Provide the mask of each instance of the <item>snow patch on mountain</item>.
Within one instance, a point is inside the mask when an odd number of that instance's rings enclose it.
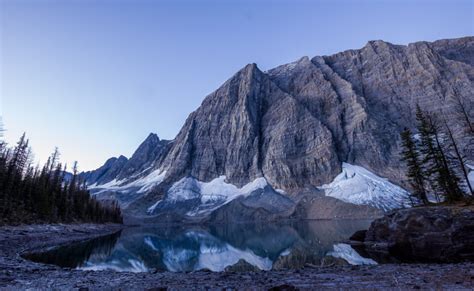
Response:
[[[308,56],[305,56],[293,62],[282,65],[279,66],[268,71],[265,72],[274,76],[286,77],[286,78],[294,72],[300,65],[303,65],[311,62]]]
[[[400,187],[391,183],[385,178],[380,177],[362,167],[345,163],[342,166],[342,172],[329,184],[325,184],[319,188],[325,191],[326,196],[337,198],[345,202],[361,205],[369,205],[387,211],[397,208],[406,207],[410,207],[409,194],[407,191]]]
[[[193,200],[199,200],[199,205],[187,213],[188,215],[192,216],[200,214],[208,213],[224,205],[241,196],[246,196],[259,189],[265,188],[268,184],[265,178],[261,177],[252,181],[240,188],[232,184],[226,182],[226,176],[221,176],[208,182],[203,182],[191,177],[184,178],[173,184],[168,191],[165,199],[158,201],[150,207],[148,209],[148,213],[152,213],[161,203],[171,203],[173,204]]]
[[[149,191],[153,187],[160,184],[164,179],[166,175],[166,171],[162,171],[158,169],[152,172],[143,178],[136,180],[128,185],[130,186],[128,187],[134,187],[136,186],[141,187],[139,191],[136,192],[139,193],[143,193]]]
[[[187,200],[196,198],[200,198],[202,203],[205,203],[218,200],[231,200],[241,195],[248,194],[257,189],[264,188],[267,184],[266,178],[261,177],[245,185],[241,188],[239,188],[234,185],[225,182],[227,176],[221,176],[209,182],[202,182],[192,178],[184,178],[176,183],[169,189],[167,199],[172,201]]]
[[[159,169],[157,169],[145,176],[136,180],[129,182],[126,180],[122,180],[118,181],[115,179],[107,183],[100,185],[92,184],[87,187],[92,190],[96,190],[93,194],[97,195],[105,191],[119,191],[136,190],[135,193],[143,193],[148,192],[152,188],[160,184],[164,179],[166,175],[166,171],[162,171]]]

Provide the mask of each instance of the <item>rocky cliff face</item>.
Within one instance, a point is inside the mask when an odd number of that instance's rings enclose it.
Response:
[[[205,99],[199,109],[192,113],[176,138],[170,151],[162,165],[168,171],[168,175],[178,177],[190,175],[201,181],[209,181],[216,177],[223,175],[233,184],[241,186],[260,177],[265,177],[274,187],[291,189],[308,185],[318,185],[329,180],[334,174],[339,172],[340,166],[330,131],[302,104],[275,84],[268,75],[260,71],[255,64],[250,64],[237,73],[220,88]]]
[[[360,171],[354,175],[376,181],[382,176],[399,185],[403,185],[403,169],[399,161],[399,134],[401,130],[414,124],[416,103],[428,111],[440,112],[452,122],[457,122],[452,116],[453,96],[471,102],[474,95],[474,37],[415,43],[405,46],[395,45],[382,41],[370,41],[362,49],[346,51],[330,56],[305,57],[295,62],[263,72],[254,64],[247,65],[206,98],[198,109],[191,114],[173,142],[160,141],[157,136],[150,135],[128,162],[123,159],[109,160],[102,168],[83,175],[89,184],[95,184],[92,191],[110,194],[111,188],[99,186],[114,180],[121,181],[118,185],[123,186],[153,174],[155,184],[128,206],[136,213],[157,214],[160,210],[178,208],[186,204],[186,213],[205,208],[213,211],[222,206],[239,205],[242,209],[242,203],[229,202],[239,196],[252,196],[257,189],[266,189],[267,201],[275,201],[275,208],[282,208],[279,195],[291,198],[293,210],[300,201],[302,193],[318,193],[318,188],[331,182],[341,171],[343,162],[365,168],[371,174],[367,175]],[[366,195],[362,204],[378,207],[365,198],[372,197],[369,185],[356,195]],[[256,180],[264,183],[249,192],[241,190]],[[215,189],[217,177],[224,183]],[[222,210],[215,217],[223,217]]]

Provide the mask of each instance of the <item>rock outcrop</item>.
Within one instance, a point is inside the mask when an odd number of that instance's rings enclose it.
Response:
[[[149,208],[160,201],[169,202],[173,185],[185,178],[194,179],[198,183],[207,183],[224,176],[225,182],[238,188],[263,178],[273,192],[285,195],[297,203],[302,193],[315,192],[321,185],[330,183],[342,170],[343,163],[359,166],[376,175],[386,178],[395,184],[404,185],[404,170],[399,160],[400,144],[399,132],[405,127],[413,127],[417,103],[426,110],[443,114],[456,127],[456,120],[453,116],[453,97],[465,100],[469,110],[474,110],[474,60],[474,36],[458,39],[414,43],[404,46],[381,41],[370,41],[360,50],[349,50],[329,56],[305,57],[297,61],[263,72],[254,64],[247,65],[206,98],[198,109],[190,114],[174,141],[161,141],[151,134],[130,160],[117,163],[111,161],[96,171],[83,174],[88,183],[100,186],[115,179],[125,185],[153,173],[161,179],[148,189],[139,188],[145,195],[135,195],[133,203],[126,204],[133,213],[146,213]],[[379,204],[363,199],[365,204],[377,208]],[[192,199],[205,195],[198,190]],[[390,204],[381,209],[386,210],[398,206]],[[100,187],[101,193],[111,194]],[[120,196],[126,193],[121,187]]]
[[[474,209],[470,207],[457,207],[438,206],[434,207],[425,207],[399,210],[388,214],[372,223],[365,236],[365,243],[368,247],[369,254],[384,254],[404,262],[457,262],[474,260]]]

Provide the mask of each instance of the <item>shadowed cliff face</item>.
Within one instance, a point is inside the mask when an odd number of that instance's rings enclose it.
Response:
[[[346,51],[329,56],[306,58],[263,72],[254,64],[247,65],[206,98],[198,109],[190,114],[183,127],[173,141],[160,141],[157,136],[150,136],[140,147],[131,159],[125,162],[109,161],[101,169],[83,175],[90,184],[101,183],[117,179],[124,185],[156,171],[163,174],[163,178],[146,196],[138,199],[134,205],[142,211],[160,199],[166,198],[169,187],[182,178],[192,177],[198,181],[207,182],[224,175],[225,181],[239,188],[259,178],[264,178],[272,189],[281,189],[288,195],[310,190],[330,182],[340,173],[342,162],[358,165],[397,184],[402,184],[403,170],[399,158],[399,133],[405,127],[413,127],[416,103],[428,111],[439,112],[456,127],[452,111],[454,96],[465,100],[469,110],[473,111],[474,81],[474,37],[460,39],[413,43],[407,46],[395,45],[382,41],[371,41],[361,49]],[[100,180],[96,176],[108,178]]]
[[[162,166],[167,171],[169,176],[191,175],[201,181],[209,181],[218,176],[225,175],[230,183],[241,186],[259,177],[264,177],[276,188],[288,189],[310,185],[318,185],[327,181],[340,170],[340,165],[330,131],[303,105],[281,89],[253,64],[245,67],[229,80],[220,88],[205,99],[199,109],[192,113],[176,138],[173,145]]]

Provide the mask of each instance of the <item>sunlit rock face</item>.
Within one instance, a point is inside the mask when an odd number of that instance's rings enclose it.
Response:
[[[453,97],[464,99],[468,110],[474,110],[472,98],[474,94],[474,37],[415,43],[403,46],[381,41],[370,41],[362,49],[346,51],[329,56],[304,57],[294,62],[263,72],[254,64],[247,65],[204,99],[200,107],[190,114],[174,141],[164,141],[151,134],[129,161],[118,159],[110,161],[97,170],[83,175],[99,199],[117,199],[122,205],[126,214],[143,217],[163,214],[177,221],[193,213],[209,217],[223,207],[234,217],[239,217],[237,208],[251,218],[273,217],[275,211],[268,211],[273,204],[280,214],[274,217],[290,216],[303,196],[313,201],[320,196],[332,197],[349,204],[359,204],[384,211],[406,206],[404,199],[407,193],[397,186],[404,186],[404,170],[400,160],[400,131],[415,124],[415,108],[418,103],[424,110],[442,113],[455,130],[459,125],[453,115]],[[241,202],[250,195],[239,190],[256,181],[265,181],[269,199],[260,199],[268,205],[260,210],[254,199],[252,205]],[[349,187],[321,187],[334,183],[334,179],[342,183],[341,173],[347,176],[348,172],[344,165],[359,167],[354,179],[346,179],[348,183],[361,180],[363,170],[370,174],[363,184],[366,190],[355,193]],[[208,196],[202,185],[212,185],[217,180],[224,187]],[[338,206],[329,199],[318,199],[319,203],[332,203],[335,213],[341,213],[347,205]],[[141,184],[148,175],[155,177],[149,184]],[[284,203],[280,196],[291,199],[293,203]],[[174,197],[193,197],[173,202]],[[214,218],[223,219],[225,215],[222,211]],[[380,187],[375,184],[382,180],[386,183]],[[372,212],[367,207],[363,213]],[[171,204],[176,211],[170,211]],[[284,204],[286,211],[280,211]]]

